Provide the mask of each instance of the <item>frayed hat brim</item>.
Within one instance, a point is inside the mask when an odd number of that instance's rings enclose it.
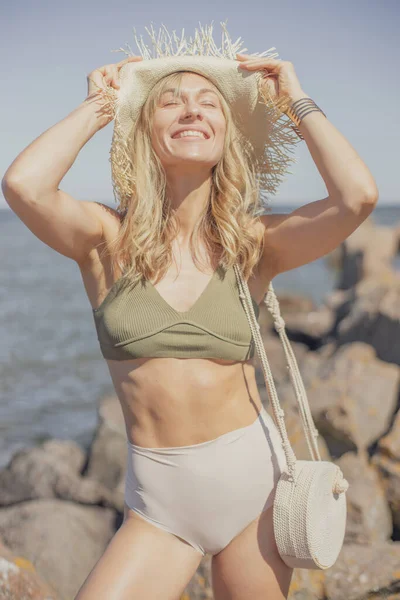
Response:
[[[145,43],[135,35],[136,42],[143,60],[127,63],[119,69],[120,87],[117,93],[112,93],[114,104],[114,129],[110,154],[114,195],[118,201],[126,200],[131,196],[130,160],[127,154],[127,142],[129,135],[152,88],[163,77],[173,72],[190,71],[207,77],[221,92],[229,104],[235,121],[248,146],[248,150],[258,176],[262,195],[266,197],[274,195],[289,169],[291,163],[297,162],[293,154],[296,145],[300,141],[288,116],[283,113],[284,102],[270,96],[261,86],[262,74],[258,71],[251,72],[241,69],[235,57],[242,44],[240,39],[233,43],[228,35],[225,24],[221,23],[223,34],[221,48],[217,47],[212,36],[212,25],[195,31],[195,38],[185,39],[183,30],[179,39],[174,32],[171,36],[163,25],[157,37],[153,28],[147,29],[153,45],[153,53]],[[277,58],[274,47],[260,54],[256,53],[250,56]],[[135,55],[128,46],[129,51],[118,49],[131,56]]]

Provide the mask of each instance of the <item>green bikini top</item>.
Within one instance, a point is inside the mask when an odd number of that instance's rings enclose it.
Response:
[[[174,309],[165,301],[150,281],[144,280],[126,284],[122,277],[115,282],[98,308],[92,310],[101,351],[104,358],[117,361],[148,357],[207,358],[216,358],[240,361],[248,360],[254,356],[254,343],[244,308],[241,301],[236,277],[233,267],[226,269],[220,264],[206,287],[194,304],[188,311],[181,312]],[[259,305],[252,299],[256,317],[259,318]]]

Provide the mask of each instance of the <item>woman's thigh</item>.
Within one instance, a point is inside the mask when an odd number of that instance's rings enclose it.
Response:
[[[252,600],[256,598],[260,600],[285,600],[288,595],[293,569],[287,566],[281,558],[279,554],[274,536],[273,525],[273,506],[270,506],[242,532],[231,541],[227,547],[212,557],[211,567],[213,592],[215,600]]]
[[[194,548],[169,532],[160,529],[128,510],[125,505],[125,520],[111,540],[105,551],[88,576],[76,596],[75,600],[129,600],[135,598],[148,598],[154,600],[176,600],[182,593],[197,569],[202,557]]]

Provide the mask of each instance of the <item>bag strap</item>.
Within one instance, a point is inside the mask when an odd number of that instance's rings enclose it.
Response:
[[[257,322],[251,297],[247,283],[243,278],[239,266],[234,263],[234,268],[238,283],[240,296],[249,322],[258,356],[261,364],[268,393],[271,402],[275,424],[280,432],[288,466],[289,474],[294,477],[296,458],[289,441],[284,420],[284,411],[281,407],[261,336],[259,323]],[[264,300],[266,305],[273,318],[275,327],[281,339],[286,357],[291,381],[294,389],[300,412],[303,427],[307,443],[312,460],[322,460],[319,451],[316,439],[319,433],[314,424],[305,389],[298,367],[296,359],[285,331],[285,322],[281,315],[278,301],[271,282]]]

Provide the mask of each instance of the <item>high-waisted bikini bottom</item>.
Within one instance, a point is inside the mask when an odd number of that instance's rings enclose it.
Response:
[[[125,486],[125,502],[133,511],[152,524],[179,537],[201,553],[215,555],[223,549],[259,515],[273,504],[277,483],[283,470],[288,468],[279,432],[271,416],[263,407],[254,422],[248,426],[233,430],[206,442],[188,446],[157,448],[146,448],[128,443],[128,453]]]

